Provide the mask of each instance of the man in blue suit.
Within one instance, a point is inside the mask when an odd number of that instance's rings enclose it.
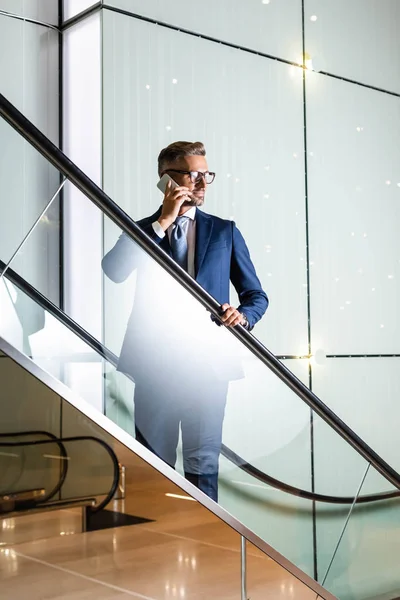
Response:
[[[121,371],[130,375],[135,380],[135,424],[136,438],[171,466],[175,467],[179,430],[181,426],[183,458],[185,477],[213,499],[218,502],[218,467],[222,436],[222,428],[229,380],[240,377],[237,372],[220,374],[205,360],[179,355],[179,345],[164,324],[169,315],[162,315],[162,304],[153,294],[140,292],[140,270],[145,271],[150,279],[149,268],[140,268],[137,249],[127,236],[122,235],[114,247],[104,258],[102,264],[105,272],[114,282],[122,282],[137,268],[138,274],[134,307],[127,327],[118,367]],[[234,222],[216,217],[199,210],[204,202],[207,187],[214,179],[215,173],[209,172],[203,143],[175,142],[161,151],[158,160],[158,172],[160,177],[167,173],[176,183],[177,188],[168,183],[162,205],[155,214],[136,223],[170,255],[212,296],[220,303],[223,311],[220,322],[227,327],[241,325],[250,331],[267,310],[268,300],[257,276],[246,244]],[[230,280],[236,289],[239,300],[238,308],[230,304],[229,295]]]

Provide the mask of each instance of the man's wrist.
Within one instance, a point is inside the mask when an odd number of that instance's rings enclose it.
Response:
[[[242,320],[241,324],[245,329],[249,331],[250,329],[250,325],[247,317],[245,313],[240,313]]]
[[[157,222],[160,226],[164,232],[172,225],[173,221],[169,219],[162,218],[160,217],[157,221]]]

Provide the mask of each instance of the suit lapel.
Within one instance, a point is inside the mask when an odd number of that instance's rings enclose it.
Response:
[[[212,218],[208,215],[203,213],[197,209],[196,212],[196,239],[195,262],[195,275],[197,279],[204,260],[204,259],[211,237],[213,225]]]

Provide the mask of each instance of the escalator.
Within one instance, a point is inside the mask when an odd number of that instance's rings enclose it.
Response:
[[[79,507],[82,513],[82,527],[84,531],[94,521],[94,516],[110,503],[118,488],[120,471],[117,458],[111,447],[101,439],[91,436],[76,436],[60,438],[47,431],[24,431],[20,432],[0,433],[0,518],[9,519],[24,513],[31,514],[52,510],[61,510]],[[89,457],[89,461],[81,461],[84,454]]]
[[[355,599],[398,598],[400,588],[398,564],[400,475],[372,450],[293,375],[254,337],[239,327],[232,331],[218,328],[210,318],[219,319],[219,305],[166,255],[141,232],[131,219],[69,161],[1,96],[0,113],[9,124],[1,123],[4,138],[22,144],[17,131],[30,141],[61,174],[52,198],[46,199],[41,213],[9,242],[9,247],[1,258],[1,350],[19,363],[26,354],[25,369],[36,365],[39,379],[46,372],[63,384],[61,396],[69,389],[103,412],[107,419],[102,419],[82,405],[81,409],[116,436],[119,430],[110,426],[113,421],[129,434],[133,434],[132,400],[135,385],[130,377],[116,370],[123,337],[137,283],[135,276],[120,285],[104,281],[104,310],[121,317],[115,325],[103,331],[103,344],[91,318],[87,323],[77,322],[67,307],[60,308],[48,296],[45,282],[28,268],[33,256],[42,264],[49,262],[48,248],[41,243],[40,227],[50,227],[54,216],[58,214],[59,192],[63,188],[65,201],[73,188],[87,196],[107,223],[105,245],[108,250],[123,234],[135,248],[137,272],[146,273],[144,293],[150,303],[136,307],[135,318],[142,333],[141,351],[133,358],[150,377],[168,380],[163,366],[171,355],[179,357],[178,363],[190,365],[180,383],[189,391],[202,385],[191,366],[213,369],[216,376],[230,380],[219,479],[219,507],[183,479],[179,459],[176,473],[127,436],[124,443],[269,555],[312,590],[312,597]],[[158,339],[152,338],[149,318],[157,320]],[[159,343],[160,336],[175,342],[166,347]],[[81,290],[81,303],[85,302],[85,290]],[[101,277],[100,264],[93,264]],[[312,580],[322,583],[326,592]],[[26,151],[33,152],[26,141]]]

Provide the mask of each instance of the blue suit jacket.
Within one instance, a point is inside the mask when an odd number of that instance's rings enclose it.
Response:
[[[236,289],[239,300],[238,310],[246,314],[251,329],[264,314],[268,305],[268,298],[261,286],[244,239],[234,222],[213,216],[196,209],[195,280],[221,304],[230,303],[229,294],[230,280]],[[151,324],[153,316],[160,313],[160,303],[158,298],[154,303],[148,289],[141,293],[140,274],[140,266],[137,261],[138,249],[127,236],[122,234],[116,244],[104,258],[102,264],[103,270],[110,279],[116,282],[122,282],[138,267],[138,276],[135,303],[129,320],[120,358],[119,369],[137,378],[139,373],[149,377],[150,372],[143,358],[144,353],[143,344],[148,345],[148,352],[157,351],[157,335],[151,336]],[[154,231],[152,225],[161,215],[161,207],[156,213],[136,223],[166,252],[172,256],[167,234],[162,240]],[[161,332],[158,327],[158,341]]]

